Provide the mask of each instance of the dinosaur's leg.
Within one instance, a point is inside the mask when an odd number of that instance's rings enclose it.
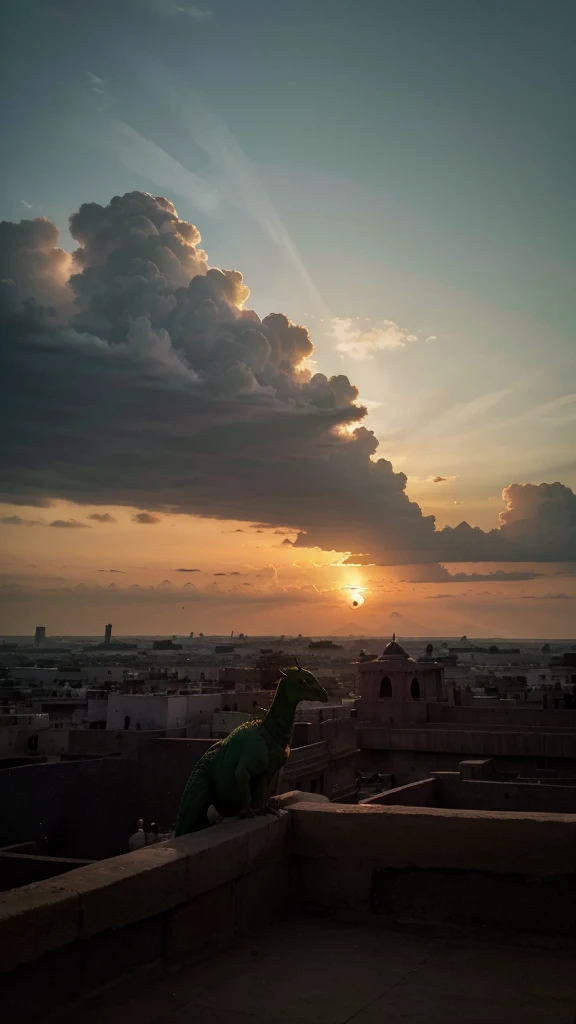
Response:
[[[174,836],[180,836],[203,829],[208,827],[210,823],[207,816],[208,809],[212,803],[212,787],[210,770],[206,761],[203,757],[194,768],[189,778],[181,799]]]
[[[262,775],[252,781],[251,792],[251,805],[256,813],[262,813],[267,801],[268,788],[266,775]]]
[[[278,781],[279,770],[269,778],[264,777],[264,782],[261,802],[259,805],[259,814],[272,814],[278,816],[278,810],[273,806],[272,801],[276,793]]]
[[[240,804],[240,817],[253,817],[254,813],[251,806],[251,793],[250,784],[251,776],[247,765],[245,761],[240,761],[236,769],[235,778]]]

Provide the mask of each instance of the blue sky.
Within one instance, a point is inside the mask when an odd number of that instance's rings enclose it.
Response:
[[[575,169],[575,6],[569,2],[415,0],[293,3],[166,0],[106,0],[93,6],[65,0],[23,0],[3,13],[2,65],[5,84],[0,120],[4,149],[0,219],[46,216],[60,226],[62,245],[72,249],[66,218],[84,202],[107,203],[112,196],[138,189],[170,197],[182,218],[198,224],[211,265],[242,270],[257,312],[281,311],[311,328],[317,370],[348,375],[369,405],[368,425],[377,433],[381,453],[408,476],[407,493],[443,525],[466,520],[487,529],[497,525],[503,487],[513,482],[559,481],[575,487],[576,380],[574,371]],[[349,322],[346,335],[361,342],[342,347],[333,318]],[[388,322],[399,326],[402,344],[391,345]]]

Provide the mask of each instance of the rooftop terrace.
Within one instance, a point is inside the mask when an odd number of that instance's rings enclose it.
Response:
[[[431,807],[334,805],[308,794],[283,794],[281,816],[226,821],[202,832],[89,865],[0,895],[0,936],[3,1010],[9,1019],[88,1024],[123,1022],[142,1024],[261,1024],[278,1020],[333,1024],[407,1021],[425,1024],[573,1024],[576,1005],[576,815],[474,811]]]
[[[306,1024],[504,1024],[573,1024],[576,999],[576,979],[572,954],[435,940],[364,926],[349,926],[299,917],[260,932],[257,937],[244,939],[225,951],[203,959],[176,976],[130,980],[55,1019],[60,1024],[275,1024],[279,1022],[302,1022]]]

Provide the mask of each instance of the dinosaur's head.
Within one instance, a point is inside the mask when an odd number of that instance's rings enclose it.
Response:
[[[296,665],[280,670],[281,677],[280,682],[282,688],[291,701],[296,705],[302,700],[327,702],[328,694],[318,681],[314,674],[302,668],[296,658]]]

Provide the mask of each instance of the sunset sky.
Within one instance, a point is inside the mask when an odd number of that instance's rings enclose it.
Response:
[[[8,140],[0,202],[1,337],[0,573],[0,635],[29,634],[40,621],[51,634],[100,633],[108,620],[118,633],[248,632],[571,637],[576,613],[575,146],[574,132],[576,7],[571,3],[335,2],[116,0],[89,6],[68,0],[23,0],[4,13],[2,138]]]

